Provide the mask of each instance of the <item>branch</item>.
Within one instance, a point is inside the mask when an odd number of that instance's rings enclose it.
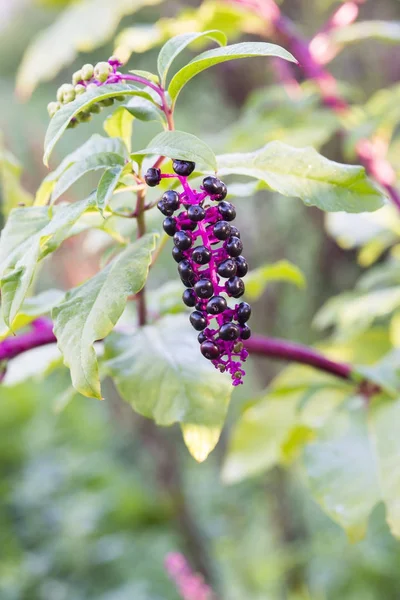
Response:
[[[279,39],[294,55],[298,60],[304,76],[308,79],[314,81],[320,90],[323,103],[333,111],[342,114],[349,109],[349,105],[339,92],[336,79],[317,61],[315,54],[315,39],[310,42],[302,37],[293,22],[281,13],[280,9],[274,0],[226,0],[229,2],[241,5],[253,11],[266,22],[266,38],[272,30],[272,36]],[[385,155],[382,155],[380,143],[366,140],[361,140],[356,148],[357,158],[366,169],[367,173],[381,186],[385,189],[392,202],[400,209],[400,193],[395,187],[396,175],[392,166],[388,161]],[[357,15],[358,9],[355,2],[348,2],[337,12],[335,17],[327,25],[328,29],[340,26],[344,16],[350,21],[354,20]],[[346,4],[348,12],[352,10],[351,16],[346,15]]]
[[[11,337],[0,342],[0,361],[6,361],[12,359],[25,352],[38,347],[53,343],[57,341],[53,332],[53,325],[50,319],[40,318],[33,322],[33,326],[32,330],[28,332],[15,337]]]

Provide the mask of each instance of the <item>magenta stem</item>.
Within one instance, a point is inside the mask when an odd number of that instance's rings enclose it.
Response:
[[[33,322],[32,330],[28,332],[15,337],[8,338],[0,342],[0,361],[10,360],[23,353],[32,349],[52,343],[57,341],[53,332],[53,323],[48,319],[41,318]]]

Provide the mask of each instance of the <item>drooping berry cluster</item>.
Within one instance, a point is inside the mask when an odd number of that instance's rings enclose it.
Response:
[[[231,224],[236,215],[235,207],[225,200],[227,193],[226,185],[216,177],[208,176],[204,178],[199,192],[191,188],[187,178],[194,170],[195,164],[189,161],[173,160],[173,169],[176,175],[163,175],[158,168],[150,168],[145,175],[146,183],[152,187],[158,185],[162,178],[178,177],[183,189],[180,194],[173,190],[166,191],[158,203],[158,208],[166,218],[163,223],[164,232],[173,237],[174,244],[172,255],[178,266],[179,275],[186,289],[183,294],[183,301],[187,306],[195,309],[190,316],[190,323],[199,333],[200,352],[222,372],[227,371],[231,374],[234,386],[239,385],[245,372],[241,366],[249,354],[242,343],[252,335],[247,324],[252,308],[244,301],[229,307],[226,297],[238,299],[244,294],[245,288],[242,278],[248,271],[246,259],[241,255],[243,247],[238,229]]]
[[[106,84],[118,83],[124,80],[124,75],[118,72],[118,68],[123,64],[117,58],[112,57],[106,62],[100,62],[95,65],[87,64],[73,74],[71,84],[66,83],[60,86],[57,92],[57,102],[50,102],[47,107],[49,115],[51,119],[62,106],[71,102],[78,96],[91,89],[96,89],[100,86]],[[99,113],[103,107],[111,106],[115,100],[121,101],[124,100],[124,95],[106,98],[96,103],[93,103],[88,110],[82,111],[70,121],[69,127],[74,127],[80,122],[86,122],[91,120],[91,113]]]

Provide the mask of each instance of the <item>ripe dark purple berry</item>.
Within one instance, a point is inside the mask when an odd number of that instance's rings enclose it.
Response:
[[[212,315],[216,315],[222,313],[227,307],[227,303],[225,299],[221,296],[215,296],[208,301],[206,309],[208,313]]]
[[[187,212],[190,220],[196,222],[202,221],[205,217],[205,212],[203,208],[199,205],[193,205],[188,208]]]
[[[246,323],[249,319],[251,315],[251,308],[249,304],[245,302],[241,302],[238,307],[237,310],[237,319],[240,324],[242,324]]]
[[[225,245],[225,248],[228,254],[233,257],[238,257],[241,253],[243,249],[243,244],[241,240],[239,238],[232,236],[227,241]]]
[[[225,341],[232,341],[237,340],[240,334],[240,330],[238,326],[236,324],[232,323],[227,323],[223,325],[222,325],[220,329],[219,334],[220,339],[224,340]]]
[[[182,299],[183,301],[186,306],[190,307],[194,307],[196,303],[196,296],[193,290],[191,289],[187,289],[183,292]]]
[[[195,163],[194,162],[175,159],[173,161],[173,169],[175,173],[181,176],[189,176],[193,171],[195,167]]]
[[[173,239],[175,246],[180,250],[186,250],[190,248],[192,244],[192,236],[187,232],[183,231],[179,231],[174,234]]]
[[[240,238],[241,236],[239,231],[237,227],[231,225],[231,230],[230,235],[233,236]]]
[[[207,320],[205,316],[199,311],[196,311],[192,312],[189,318],[191,323],[195,330],[200,331],[204,330],[206,328],[207,324]]]
[[[195,274],[193,270],[192,266],[189,260],[185,259],[178,264],[178,272],[180,276],[182,281],[186,287],[192,287],[195,282]]]
[[[203,311],[205,310],[204,300],[201,300],[201,299],[197,301],[195,305],[196,310]]]
[[[237,271],[237,267],[236,263],[237,262],[232,259],[226,259],[226,260],[220,263],[217,268],[217,272],[221,277],[228,278],[235,276]]]
[[[246,260],[243,256],[238,256],[235,260],[235,261],[237,265],[237,270],[236,274],[240,277],[242,277],[246,275],[248,271],[248,264]]]
[[[250,328],[246,325],[245,324],[242,328],[241,326],[240,335],[240,336],[242,340],[246,340],[250,338],[251,336],[251,332]]]
[[[222,200],[226,197],[227,193],[227,187],[222,181],[217,178],[212,176],[209,176],[203,179],[203,187],[206,192],[215,198],[212,198],[219,201]]]
[[[175,211],[179,208],[180,204],[179,194],[176,191],[172,190],[167,190],[163,195],[161,200],[163,201],[166,208],[170,210]]]
[[[167,206],[163,200],[161,200],[157,203],[157,207],[160,211],[160,212],[166,216],[172,216],[172,215],[174,211],[167,207]]]
[[[218,210],[224,220],[229,221],[231,221],[235,219],[236,215],[236,209],[231,203],[224,201],[218,205]]]
[[[198,247],[193,248],[191,257],[194,262],[201,265],[209,263],[211,258],[211,251],[207,248],[204,246],[198,246]]]
[[[175,218],[171,216],[168,216],[163,222],[163,228],[165,232],[166,233],[170,236],[173,236],[177,230],[177,223]]]
[[[199,340],[197,341],[201,344],[208,339],[207,338],[207,337],[205,333],[204,332],[200,332],[197,339]]]
[[[220,240],[225,240],[229,238],[231,231],[231,227],[229,223],[225,221],[221,220],[215,224],[213,231],[215,237]]]
[[[227,294],[232,297],[237,298],[243,295],[245,290],[244,282],[239,277],[235,276],[236,277],[232,277],[226,282],[225,287]]]
[[[200,347],[201,352],[206,359],[213,360],[219,358],[220,354],[220,352],[217,345],[211,341],[207,340],[202,343]]]
[[[198,281],[194,286],[194,290],[198,297],[204,299],[210,298],[213,294],[213,286],[211,281],[207,279],[203,278]]]
[[[160,169],[156,168],[149,168],[146,173],[144,178],[147,185],[151,187],[155,187],[156,186],[160,183],[161,179],[161,173]]]
[[[178,263],[185,259],[185,256],[181,250],[175,246],[174,246],[172,250],[172,256],[177,263]]]

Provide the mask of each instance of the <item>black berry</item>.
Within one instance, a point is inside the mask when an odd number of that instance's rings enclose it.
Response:
[[[202,184],[204,189],[209,195],[213,196],[215,200],[222,200],[226,197],[227,193],[227,187],[222,181],[217,178],[212,176],[209,176],[204,179]]]
[[[231,227],[229,223],[222,220],[215,224],[213,231],[214,236],[218,239],[221,240],[225,240],[229,238],[231,231]]]
[[[246,275],[248,271],[248,264],[246,260],[243,256],[238,256],[235,260],[235,261],[237,265],[237,270],[236,274],[240,277],[242,277]]]
[[[242,324],[246,323],[249,319],[251,315],[251,308],[249,304],[245,302],[241,302],[238,307],[237,310],[237,318],[238,322]]]
[[[182,299],[183,301],[186,306],[190,307],[194,307],[196,303],[196,295],[195,295],[193,290],[191,289],[187,289],[183,292]]]
[[[189,318],[192,325],[197,331],[201,331],[205,329],[207,325],[207,321],[204,315],[199,311],[195,311],[193,312],[192,312]]]
[[[244,282],[239,277],[235,276],[236,277],[232,277],[226,282],[225,287],[226,291],[230,297],[231,296],[237,298],[243,295],[245,290]]]
[[[171,216],[169,216],[164,220],[163,224],[163,228],[165,232],[166,233],[170,236],[173,236],[174,234],[177,230],[177,223],[175,218]]]
[[[232,277],[236,274],[237,270],[237,266],[235,261],[232,259],[226,259],[226,260],[220,263],[217,268],[217,272],[221,277],[228,278]]]
[[[221,296],[215,296],[208,301],[206,309],[208,313],[212,315],[216,315],[222,313],[227,307],[227,303],[225,299]]]
[[[202,300],[198,300],[195,305],[196,310],[203,311],[205,310],[204,303],[204,301]]]
[[[242,340],[246,340],[250,338],[251,334],[251,330],[250,329],[247,325],[244,325],[241,329],[240,336]]]
[[[236,340],[239,336],[240,334],[240,330],[238,326],[236,324],[232,323],[227,323],[223,325],[222,325],[220,329],[219,334],[220,339],[224,340],[225,341],[232,341]]]
[[[163,201],[167,209],[174,211],[175,211],[179,208],[180,204],[179,194],[176,191],[172,190],[167,190],[163,195],[161,200]]]
[[[157,204],[157,206],[161,213],[165,215],[166,216],[172,216],[172,215],[174,211],[167,207],[167,206],[163,200],[160,200]]]
[[[198,246],[198,247],[193,248],[191,257],[194,262],[201,265],[209,263],[211,258],[211,251],[207,248],[204,246]]]
[[[184,231],[179,231],[174,234],[173,239],[175,245],[178,249],[182,250],[186,250],[190,248],[192,244],[192,236],[188,233]]]
[[[172,250],[172,256],[177,263],[178,261],[178,263],[185,259],[185,256],[181,250],[175,246],[174,246]]]
[[[188,212],[188,216],[191,221],[198,222],[203,220],[205,216],[205,212],[203,208],[199,205],[191,205],[188,209],[187,214]]]
[[[234,206],[231,203],[224,201],[218,205],[218,210],[220,213],[223,219],[227,221],[231,221],[235,219],[236,215],[236,211]]]
[[[148,186],[153,187],[157,186],[160,183],[161,179],[161,173],[160,169],[156,168],[149,168],[146,173],[145,176],[145,181]]]
[[[231,230],[230,235],[233,236],[240,238],[241,236],[239,231],[237,227],[231,225]]]
[[[195,284],[194,288],[195,292],[199,298],[206,299],[206,298],[210,298],[213,294],[213,286],[211,281],[207,279],[201,279]]]
[[[207,337],[205,333],[204,332],[200,332],[197,339],[199,340],[197,341],[201,344],[208,339],[207,338]]]
[[[215,344],[211,341],[206,340],[202,343],[200,347],[201,352],[206,359],[213,360],[219,358],[220,354],[220,352],[216,344]]]
[[[193,171],[195,167],[195,163],[189,161],[179,160],[175,159],[174,161],[173,159],[173,169],[175,173],[181,176],[189,176]]]
[[[178,271],[182,281],[186,287],[192,287],[195,282],[195,274],[192,268],[190,261],[184,258],[178,265]]]
[[[225,248],[228,254],[233,257],[238,257],[241,253],[243,249],[243,244],[242,242],[239,238],[231,236],[228,240],[225,245]]]

